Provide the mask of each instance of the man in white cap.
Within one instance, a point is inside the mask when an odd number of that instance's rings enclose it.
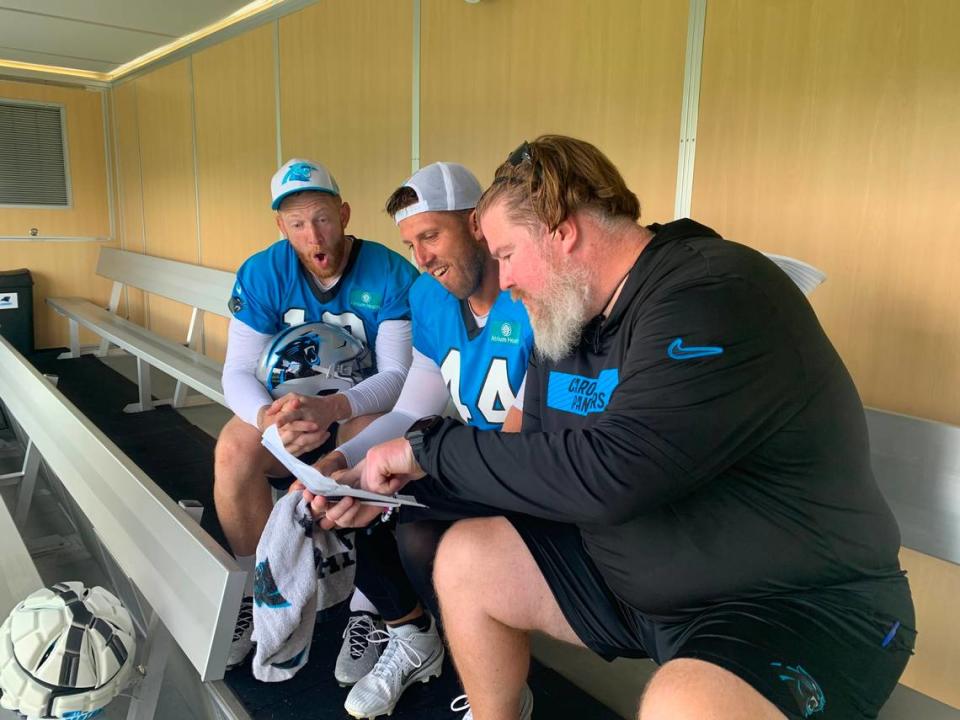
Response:
[[[451,401],[464,422],[481,429],[519,431],[521,418],[522,388],[534,335],[523,304],[499,289],[499,265],[491,256],[477,222],[475,207],[483,189],[471,172],[460,164],[438,162],[419,170],[389,197],[385,209],[396,221],[403,240],[424,272],[409,291],[413,328],[413,363],[395,407],[331,453],[355,469],[340,481],[359,477],[357,467],[370,447],[403,434],[417,419],[442,412]],[[444,652],[435,624],[417,599],[421,598],[434,615],[438,612],[431,580],[433,557],[443,533],[457,516],[431,510],[404,508],[398,518],[399,555],[391,537],[381,533],[377,552],[358,556],[356,586],[376,605],[386,620],[387,632],[373,635],[386,645],[380,657],[369,637],[377,621],[364,613],[353,613],[336,667],[337,679],[344,684],[356,682],[344,705],[353,717],[368,718],[391,713],[406,687],[439,674]],[[307,493],[319,514],[324,501]],[[366,521],[375,518],[376,508],[366,510]]]
[[[395,404],[409,367],[411,355],[411,329],[408,293],[417,273],[405,258],[381,245],[345,234],[351,212],[330,172],[320,163],[292,158],[271,178],[272,206],[283,239],[249,258],[240,268],[229,304],[232,315],[222,382],[227,403],[235,414],[220,432],[216,448],[214,497],[219,520],[238,562],[249,574],[228,665],[239,664],[251,649],[253,572],[257,544],[272,508],[269,478],[283,478],[287,473],[260,443],[263,430],[276,423],[287,450],[309,462],[320,460],[320,469],[328,473],[346,466],[324,456],[337,441],[337,422],[341,439],[368,423],[371,415],[388,411]],[[376,359],[376,372],[345,391],[319,396],[291,396],[275,401],[256,375],[259,360],[272,337],[286,327],[318,321],[343,327],[365,344]]]

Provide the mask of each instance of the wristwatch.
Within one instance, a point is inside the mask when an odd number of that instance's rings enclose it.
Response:
[[[443,417],[439,415],[431,415],[418,420],[409,428],[404,437],[409,441],[415,457],[420,463],[420,454],[424,447],[426,440],[437,431],[444,421]]]

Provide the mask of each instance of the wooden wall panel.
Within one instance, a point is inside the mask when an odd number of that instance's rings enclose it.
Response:
[[[675,191],[688,3],[671,0],[607,0],[587,3],[580,0],[529,0],[525,2],[486,2],[475,5],[445,0],[424,0],[422,8],[422,77],[421,164],[442,160],[460,161],[470,167],[484,183],[489,182],[496,166],[523,140],[548,132],[577,136],[596,144],[614,161],[640,199],[646,222],[671,220]]]
[[[382,209],[387,196],[410,174],[411,120],[412,0],[385,2],[378,0],[328,0],[280,19],[281,122],[284,158],[304,157],[324,163],[332,171],[353,211],[350,228],[354,234],[400,248],[396,227]]]
[[[67,347],[69,343],[67,320],[50,309],[44,300],[48,297],[62,297],[75,296],[89,298],[105,307],[109,300],[112,283],[96,275],[94,271],[101,243],[93,242],[8,242],[0,242],[0,261],[3,269],[29,268],[33,280],[34,338],[36,348]],[[96,336],[81,328],[81,344],[95,344],[100,341]]]
[[[918,633],[915,654],[908,665],[900,682],[914,689],[960,709],[960,685],[957,681],[960,664],[960,634],[956,622],[956,598],[960,596],[960,566],[902,547],[900,557],[902,566],[908,573],[916,612]]]
[[[77,236],[109,238],[110,232],[102,102],[102,92],[82,89],[20,82],[0,81],[0,98],[5,98],[62,104],[66,111],[67,141],[72,199],[72,207],[64,209],[20,209],[0,208],[0,235],[17,236],[29,235],[29,229],[36,226],[41,236]]]
[[[142,181],[145,252],[150,255],[195,263],[199,260],[197,225],[196,181],[194,169],[191,59],[187,58],[142,76],[135,81],[136,87]],[[148,300],[148,327],[171,339],[184,340],[190,314],[189,308],[160,297],[150,296]]]
[[[200,264],[234,272],[246,258],[276,240],[278,232],[270,206],[270,179],[276,168],[276,114],[274,72],[274,24],[269,24],[194,55],[194,90],[196,119],[200,228]],[[226,320],[211,316],[205,320],[206,353],[222,359],[226,340]]]
[[[112,89],[114,146],[116,154],[115,162],[117,170],[116,203],[118,210],[117,230],[120,247],[129,251],[144,252],[143,197],[142,191],[139,134],[137,107],[137,87],[135,83],[129,82]],[[145,324],[143,291],[127,287],[125,294],[125,305],[119,309],[131,320],[139,324]]]
[[[811,296],[818,314],[851,371],[867,405],[960,424],[960,242],[960,207],[956,169],[960,166],[960,55],[954,35],[960,23],[960,4],[951,0],[904,2],[865,0],[710,0],[707,15],[692,214],[729,237],[762,249],[800,257],[826,270],[829,280]]]

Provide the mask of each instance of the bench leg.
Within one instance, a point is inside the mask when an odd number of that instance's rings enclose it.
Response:
[[[184,407],[187,399],[188,387],[184,382],[177,381],[171,404],[175,408]]]
[[[128,413],[140,412],[154,409],[154,405],[152,399],[151,385],[150,366],[141,358],[137,356],[137,366],[139,397],[139,403],[131,403],[124,407],[123,412]]]
[[[68,319],[69,338],[70,352],[61,353],[57,359],[65,359],[76,358],[80,356],[79,335],[79,325],[76,320]]]
[[[24,455],[23,476],[18,491],[14,514],[15,525],[22,528],[26,521],[32,501],[36,485],[41,456],[33,442],[29,441]]]
[[[164,672],[172,650],[173,638],[154,612],[148,627],[142,663],[137,669],[142,673],[142,679],[133,692],[127,715],[127,720],[150,720],[154,718],[163,680]]]

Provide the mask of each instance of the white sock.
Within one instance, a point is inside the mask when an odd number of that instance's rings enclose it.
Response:
[[[247,573],[243,593],[243,597],[250,597],[253,595],[255,575],[256,555],[243,556],[237,555],[235,558],[240,568]]]
[[[366,612],[375,615],[381,614],[375,606],[359,589],[355,588],[350,603],[350,612]]]

